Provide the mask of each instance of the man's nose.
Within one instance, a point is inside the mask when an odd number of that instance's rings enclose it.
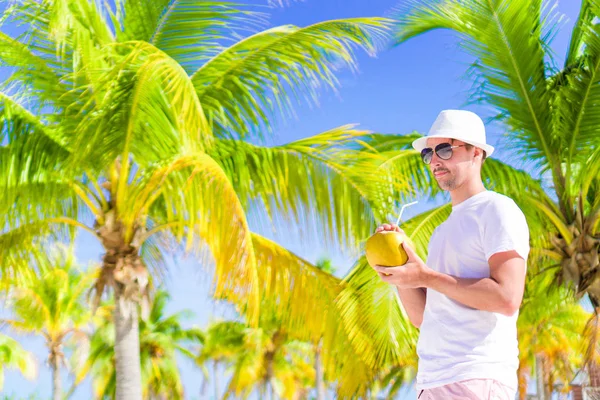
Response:
[[[441,160],[437,155],[435,152],[432,155],[431,163],[430,164],[432,167],[441,166],[442,164],[440,160]]]

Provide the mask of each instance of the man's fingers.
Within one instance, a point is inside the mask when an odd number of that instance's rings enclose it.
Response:
[[[404,232],[400,227],[395,224],[383,224],[378,227],[377,226],[376,232],[387,231],[395,231],[397,232],[404,233]]]
[[[409,259],[412,260],[417,260],[421,258],[416,254],[416,253],[412,247],[405,241],[402,244],[403,247],[406,252]]]
[[[376,265],[374,268],[378,273],[381,273],[392,274],[400,268],[404,267],[403,266],[393,267],[389,267]]]

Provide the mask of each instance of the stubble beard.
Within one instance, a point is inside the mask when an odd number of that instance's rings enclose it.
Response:
[[[457,186],[455,177],[452,176],[445,179],[439,180],[437,182],[439,187],[443,190],[450,191],[454,190]],[[450,176],[450,173],[446,174]]]

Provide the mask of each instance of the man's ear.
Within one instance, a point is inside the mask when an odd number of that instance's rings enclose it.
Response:
[[[478,147],[474,147],[474,155],[475,157],[479,157],[481,160],[482,165],[485,160],[483,156],[484,155],[484,151],[480,148]]]

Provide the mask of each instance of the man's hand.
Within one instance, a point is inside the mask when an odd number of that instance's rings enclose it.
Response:
[[[402,304],[408,315],[409,319],[414,326],[418,328],[421,326],[426,300],[426,289],[422,287],[412,288],[405,289],[398,285],[396,287]],[[413,277],[408,277],[412,271],[419,269],[417,262],[422,262],[420,259],[408,245],[404,246],[409,258],[406,265],[395,267],[385,267],[375,266],[374,268],[382,279],[388,283],[395,284],[394,280],[404,281],[412,281]],[[405,234],[396,224],[384,224],[377,228],[376,232],[387,231],[395,231]],[[416,268],[406,269],[412,262]],[[416,278],[417,281],[421,279]]]
[[[375,269],[383,281],[394,285],[401,289],[405,289],[426,287],[431,274],[431,270],[424,262],[406,242],[404,242],[403,246],[408,256],[408,260],[404,265],[395,267],[375,266]]]

